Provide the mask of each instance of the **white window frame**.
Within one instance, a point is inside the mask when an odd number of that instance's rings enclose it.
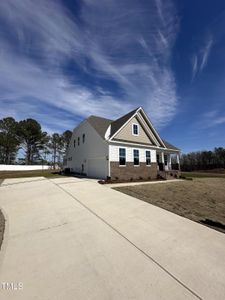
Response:
[[[152,162],[152,158],[151,151],[149,150],[145,150],[145,162],[147,167],[150,167]],[[147,152],[150,152],[150,164],[147,164]]]
[[[139,167],[140,165],[140,149],[133,148],[133,163],[134,167]],[[138,156],[139,164],[137,165],[134,164],[134,152],[135,150],[138,151]]]
[[[119,158],[118,160],[119,164],[119,167],[126,167],[127,159],[127,151],[126,147],[119,147],[118,150],[118,154]],[[120,149],[124,149],[125,151],[125,164],[124,165],[120,165]]]
[[[135,123],[132,123],[132,135],[137,136],[139,136],[139,124]],[[134,133],[134,125],[138,126],[137,127],[137,134]]]

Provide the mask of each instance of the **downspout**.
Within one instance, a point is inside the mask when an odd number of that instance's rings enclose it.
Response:
[[[111,177],[111,171],[110,158],[110,144],[108,144],[108,177]]]

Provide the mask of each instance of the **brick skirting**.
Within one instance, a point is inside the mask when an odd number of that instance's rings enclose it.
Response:
[[[128,162],[127,161],[126,166],[119,166],[119,162],[110,162],[111,173],[111,177],[113,180],[116,179],[124,180],[147,179],[156,179],[157,177],[157,163],[152,163],[151,166],[146,166],[146,164],[140,162],[140,166],[134,166],[133,162]]]

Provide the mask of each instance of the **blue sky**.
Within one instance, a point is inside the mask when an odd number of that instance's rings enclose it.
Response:
[[[67,129],[71,129],[84,118],[92,114],[114,119],[139,106],[143,107],[162,136],[185,152],[212,148],[225,145],[225,0],[205,0],[176,0],[102,0],[64,1],[26,0],[20,1],[8,0],[0,2],[0,117],[13,116],[18,120],[30,117],[37,119],[48,132],[61,132]]]

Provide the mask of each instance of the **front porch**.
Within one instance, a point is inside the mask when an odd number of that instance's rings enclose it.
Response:
[[[180,154],[179,152],[163,151],[157,151],[156,156],[157,154],[157,167],[158,175],[165,179],[178,178],[180,175]]]

